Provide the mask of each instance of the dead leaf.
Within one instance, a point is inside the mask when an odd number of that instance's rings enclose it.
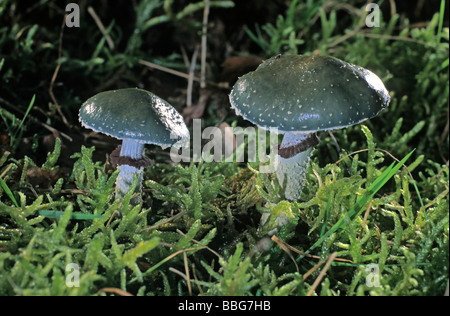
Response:
[[[212,91],[206,89],[202,89],[200,93],[200,97],[198,102],[195,106],[187,107],[183,109],[182,116],[184,117],[186,124],[190,124],[188,123],[193,119],[202,117],[208,101],[212,93]]]
[[[27,168],[26,175],[26,181],[30,183],[32,186],[36,187],[45,188],[49,188],[55,184],[58,179],[62,176],[60,169],[48,170],[44,170],[38,167],[31,166]]]
[[[228,82],[230,86],[234,85],[238,78],[243,75],[249,72],[254,70],[263,62],[262,58],[255,56],[234,56],[226,59],[222,65],[223,68],[221,76],[221,82]]]

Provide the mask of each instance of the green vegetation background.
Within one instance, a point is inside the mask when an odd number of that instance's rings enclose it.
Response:
[[[420,2],[404,9],[395,1],[377,1],[381,9],[381,27],[367,28],[364,23],[367,16],[365,1],[276,1],[263,5],[261,1],[211,1],[208,29],[208,81],[220,83],[221,64],[228,56],[253,54],[265,58],[278,54],[328,54],[372,70],[381,77],[393,97],[390,107],[378,117],[355,127],[324,134],[314,153],[301,200],[294,202],[285,201],[274,178],[258,172],[257,163],[194,163],[186,165],[171,165],[166,150],[148,148],[155,165],[146,170],[143,206],[130,206],[130,194],[122,201],[114,200],[114,182],[117,174],[105,158],[112,140],[97,138],[79,126],[76,115],[83,100],[105,89],[140,86],[168,99],[181,112],[185,107],[186,79],[143,66],[142,60],[187,73],[184,51],[190,56],[200,44],[205,2],[163,0],[118,1],[114,7],[102,0],[92,7],[106,28],[101,31],[88,10],[91,1],[80,1],[80,28],[62,27],[65,11],[58,1],[40,1],[30,6],[11,0],[0,1],[0,295],[442,295],[448,285],[449,237],[448,101],[449,97],[448,2],[430,0],[428,20],[410,21]],[[201,91],[196,82],[193,91],[194,101],[209,92],[202,117],[205,127],[225,122],[232,126],[246,124],[229,109],[226,96],[230,89],[211,84]],[[69,286],[75,271],[70,264],[79,266],[79,286]],[[332,254],[338,258],[326,269],[324,263]],[[375,280],[370,264],[376,264],[380,278]],[[406,162],[396,164],[414,150]],[[394,163],[398,169],[387,168]]]

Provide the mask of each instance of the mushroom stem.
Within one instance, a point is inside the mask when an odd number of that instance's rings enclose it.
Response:
[[[138,182],[135,190],[136,196],[131,199],[130,204],[137,205],[141,203],[142,181],[143,181],[144,167],[137,168],[133,166],[125,164],[123,164],[118,167],[119,171],[119,174],[116,180],[116,199],[122,199],[127,193],[132,185],[134,174],[136,174]],[[142,159],[144,151],[144,145],[145,144],[130,140],[123,140],[121,149],[120,156],[125,157],[129,157],[135,160]]]
[[[279,182],[284,189],[285,198],[292,201],[297,200],[300,198],[305,179],[306,173],[308,168],[312,147],[310,147],[290,157],[277,156],[278,162],[276,166],[276,174]],[[301,134],[295,135],[287,132],[284,136],[279,148],[280,151],[285,150],[289,150],[289,148],[295,147],[311,138],[311,134]]]
[[[135,160],[140,159],[143,157],[144,149],[144,144],[131,140],[127,140],[123,139],[120,155],[123,156],[129,157]]]

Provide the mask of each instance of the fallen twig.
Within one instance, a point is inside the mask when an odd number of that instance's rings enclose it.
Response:
[[[206,87],[206,79],[205,81],[206,73],[206,63],[207,45],[207,41],[208,21],[210,4],[209,0],[205,0],[205,4],[203,16],[202,37],[201,58],[201,71],[200,88],[203,88],[202,89]]]
[[[312,286],[308,292],[306,296],[311,296],[315,290],[322,280],[332,263],[336,258],[337,254],[337,252],[333,252],[328,258],[328,260],[325,266],[318,276],[314,282]]]
[[[65,125],[69,127],[70,127],[70,125],[68,121],[62,112],[61,108],[56,99],[53,92],[53,87],[61,65],[62,44],[63,34],[64,27],[67,15],[67,14],[63,17],[63,22],[61,27],[59,39],[58,58],[57,65],[53,74],[50,84],[49,89],[49,93],[54,105],[55,105],[56,109]]]
[[[89,13],[94,20],[102,34],[104,35],[107,43],[110,49],[113,50],[115,46],[114,47],[114,43],[110,35],[108,34],[107,33],[105,28],[102,22],[98,16],[97,15],[94,9],[90,6],[87,9]]]

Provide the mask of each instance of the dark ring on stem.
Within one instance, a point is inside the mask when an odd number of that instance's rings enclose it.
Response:
[[[133,159],[129,157],[125,156],[120,156],[121,148],[120,144],[116,149],[112,151],[110,155],[110,159],[113,164],[122,165],[128,165],[136,168],[139,169],[142,167],[146,168],[147,167],[151,165],[152,165],[152,163],[151,159],[145,156],[144,156],[140,159]]]
[[[316,133],[312,133],[312,134],[301,142],[295,145],[281,148],[279,144],[278,149],[278,155],[285,159],[291,158],[299,153],[304,151],[309,148],[312,147],[316,146],[319,142],[319,138],[318,138]]]

